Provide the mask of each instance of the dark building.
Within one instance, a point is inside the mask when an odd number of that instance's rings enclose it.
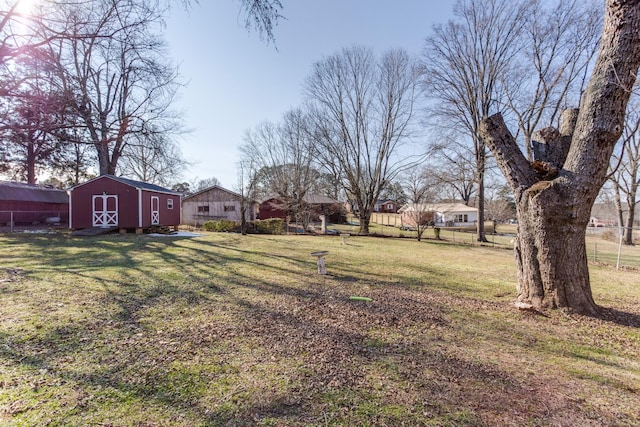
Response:
[[[0,181],[0,224],[9,225],[13,222],[14,225],[26,225],[46,223],[68,222],[69,200],[67,191],[40,185],[15,182],[6,182]]]

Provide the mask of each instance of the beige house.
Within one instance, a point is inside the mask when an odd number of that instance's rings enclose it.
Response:
[[[241,220],[241,195],[216,185],[205,189],[182,199],[182,224],[196,226],[200,226],[205,222],[211,220],[230,220],[239,223]],[[256,217],[258,203],[252,202],[245,214],[246,221],[253,221]]]

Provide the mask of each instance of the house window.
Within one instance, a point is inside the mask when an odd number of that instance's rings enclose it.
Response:
[[[167,209],[173,209],[173,199],[167,199]]]
[[[393,204],[387,204],[387,210],[393,210]]]
[[[224,206],[224,212],[234,212],[235,210],[235,205],[227,205],[229,206]]]
[[[468,215],[466,214],[457,214],[455,217],[455,222],[464,222],[464,223],[468,222]]]
[[[205,205],[201,206],[198,206],[197,208],[197,212],[200,214],[208,214],[209,212],[209,205]]]

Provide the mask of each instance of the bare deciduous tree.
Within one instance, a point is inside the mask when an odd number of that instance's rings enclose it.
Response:
[[[635,220],[635,209],[640,202],[637,198],[640,181],[640,137],[638,133],[640,129],[640,104],[636,94],[634,102],[629,104],[622,137],[619,142],[620,152],[613,154],[611,164],[614,169],[608,179],[613,185],[620,226],[624,228],[624,237],[623,242],[628,245],[633,245],[633,228]],[[626,210],[626,222],[623,214]]]
[[[378,60],[370,49],[356,46],[345,49],[314,64],[312,73],[306,81],[305,91],[311,108],[314,125],[313,138],[318,147],[318,157],[322,166],[335,176],[342,178],[342,185],[346,194],[353,198],[358,209],[360,234],[368,234],[371,214],[382,189],[410,164],[410,158],[400,156],[399,149],[408,140],[414,115],[417,75],[414,63],[407,53],[401,50],[388,51]]]
[[[411,169],[405,175],[403,181],[405,193],[407,196],[407,208],[403,214],[408,218],[413,228],[415,228],[417,241],[421,241],[422,236],[428,227],[434,220],[434,213],[430,205],[435,202],[439,191],[437,181],[437,177],[433,175],[431,168],[423,166]]]
[[[517,60],[511,60],[515,65],[509,74],[505,74],[502,79],[508,104],[518,123],[519,131],[528,159],[533,160],[532,134],[535,130],[555,123],[563,109],[570,104],[577,105],[585,86],[588,73],[596,54],[601,27],[601,1],[586,2],[582,0],[558,0],[552,8],[538,0],[531,3],[530,13],[525,17],[522,40],[522,46]]]
[[[123,155],[121,165],[121,175],[145,182],[152,183],[163,186],[167,186],[179,180],[184,169],[189,164],[183,157],[179,147],[176,142],[159,133],[143,134],[130,140]]]
[[[258,166],[260,173],[256,178],[263,187],[263,191],[270,195],[276,195],[281,204],[277,208],[291,213],[297,222],[301,222],[305,230],[308,223],[306,196],[313,187],[318,178],[318,171],[312,167],[315,160],[315,147],[310,143],[308,119],[300,108],[285,112],[282,122],[278,124],[267,122],[258,125],[256,129],[246,133],[245,142],[240,149],[244,158],[253,158],[252,164]]]
[[[540,157],[530,163],[518,146],[499,113],[482,121],[481,134],[493,153],[515,196],[518,220],[518,232],[515,251],[518,274],[518,305],[540,309],[565,307],[581,313],[594,314],[598,312],[591,290],[585,244],[585,233],[593,204],[607,177],[607,172],[613,150],[624,129],[626,107],[640,66],[640,2],[625,0],[607,0],[599,52],[579,109],[565,111],[559,130],[548,128],[540,132],[547,149],[538,151]]]
[[[454,7],[455,21],[450,21],[445,25],[436,25],[431,36],[426,39],[423,64],[425,94],[438,102],[432,110],[432,116],[438,118],[439,126],[444,126],[471,139],[472,155],[474,159],[478,201],[478,241],[486,241],[484,226],[484,186],[487,149],[484,141],[479,135],[480,122],[496,109],[498,103],[503,101],[501,82],[504,75],[509,75],[513,58],[521,46],[520,37],[525,18],[530,11],[530,1],[494,0],[459,0]]]
[[[127,145],[134,139],[149,138],[162,134],[165,139],[179,128],[176,115],[169,110],[178,86],[176,70],[166,63],[164,54],[164,43],[155,35],[154,26],[159,25],[163,12],[157,2],[143,4],[126,0],[115,0],[110,2],[95,1],[91,10],[66,9],[62,10],[75,32],[75,36],[62,41],[59,68],[69,94],[68,99],[81,122],[85,138],[95,147],[100,174],[116,174],[119,160],[126,152]]]
[[[441,151],[434,157],[438,163],[434,165],[432,170],[437,180],[438,186],[441,191],[441,198],[451,201],[462,200],[464,204],[470,206],[472,199],[477,193],[475,162],[470,156],[466,156],[457,149],[458,147],[449,148],[447,151]]]
[[[245,236],[248,232],[248,220],[253,218],[251,210],[257,198],[256,195],[257,182],[255,178],[257,174],[258,170],[257,166],[254,162],[254,158],[249,157],[241,160],[238,164],[238,179],[237,190],[241,197],[240,202],[241,234]]]

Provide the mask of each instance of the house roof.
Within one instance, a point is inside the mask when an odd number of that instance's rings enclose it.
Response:
[[[413,203],[409,203],[402,206],[399,210],[399,212],[411,211],[430,212],[450,213],[457,212],[477,212],[477,208],[467,206],[461,203],[421,203],[417,204]]]
[[[143,182],[121,177],[118,177],[113,175],[105,174],[81,184],[72,187],[72,190],[77,187],[85,185],[99,179],[108,178],[122,183],[133,187],[139,189],[172,194],[180,195],[181,193],[167,189],[163,187],[154,184]]]
[[[42,202],[43,203],[69,203],[69,199],[67,191],[39,185],[15,182],[4,181],[0,181],[0,200],[7,201]]]
[[[341,203],[334,199],[327,196],[315,194],[308,194],[303,197],[303,201],[304,201],[310,204],[332,204]],[[262,199],[261,203],[271,200],[279,200],[282,198],[277,195],[271,195]]]
[[[306,196],[302,199],[306,202],[312,204],[330,204],[339,203],[339,202],[332,198],[322,195],[314,194],[304,195]]]
[[[214,190],[218,190],[226,192],[236,197],[240,198],[242,196],[239,194],[224,188],[218,185],[213,185],[213,186],[206,188],[188,196],[183,197],[183,201],[187,201],[191,198],[193,198],[204,193]]]

